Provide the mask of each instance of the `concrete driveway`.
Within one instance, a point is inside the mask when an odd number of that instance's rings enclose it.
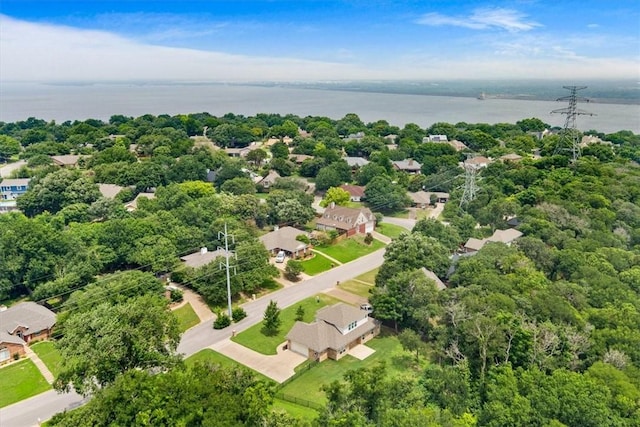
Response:
[[[263,355],[248,348],[234,342],[229,339],[225,339],[208,347],[280,383],[294,375],[296,367],[306,360],[305,357],[290,350],[284,350],[283,348],[286,343],[279,345],[276,355]]]

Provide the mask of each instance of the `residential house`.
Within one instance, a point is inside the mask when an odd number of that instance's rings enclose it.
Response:
[[[430,135],[427,137],[423,138],[423,142],[436,143],[448,143],[448,139],[447,135]]]
[[[393,167],[397,170],[404,171],[411,174],[416,174],[420,173],[422,165],[416,161],[412,159],[405,159],[407,160],[393,161],[392,162]]]
[[[243,148],[225,148],[224,151],[231,157],[235,157],[237,158],[242,157],[246,157],[246,156],[251,150],[247,147]]]
[[[343,159],[345,160],[348,165],[352,168],[358,168],[366,165],[369,164],[369,161],[361,157],[344,157]]]
[[[184,262],[185,266],[193,268],[199,268],[204,266],[214,261],[216,258],[221,257],[225,258],[228,253],[223,249],[218,249],[214,251],[209,251],[207,247],[202,247],[199,251],[184,256],[179,258]]]
[[[346,233],[348,237],[357,234],[364,234],[372,232],[375,226],[375,217],[369,208],[350,208],[336,205],[332,203],[332,205],[326,208],[321,217],[316,220],[316,229],[324,231],[336,230],[341,233]]]
[[[349,193],[351,201],[356,202],[360,202],[365,196],[365,187],[356,185],[344,184],[339,187]]]
[[[45,307],[34,302],[22,302],[0,312],[0,363],[9,360],[12,355],[16,353],[24,356],[24,345],[36,340],[40,340],[49,338],[52,329],[56,322],[56,317],[55,313]]]
[[[409,192],[408,194],[412,201],[414,207],[420,208],[424,209],[431,204],[431,196],[434,195],[436,199],[436,203],[446,203],[450,197],[449,193],[439,192],[431,192],[419,191],[417,192]]]
[[[331,306],[324,307],[317,311],[315,320],[311,323],[297,321],[287,335],[287,348],[306,357],[310,360],[321,361],[328,359],[338,360],[348,353],[351,349],[372,339],[380,332],[380,323],[368,316],[368,312],[343,303],[338,303]]]
[[[437,289],[439,290],[443,290],[447,288],[446,286],[438,276],[432,271],[424,267],[423,266],[420,270],[427,278],[433,280]]]
[[[349,141],[353,140],[358,141],[362,140],[364,138],[365,134],[365,133],[361,131],[356,133],[350,134],[344,138],[346,140],[344,141]]]
[[[515,162],[519,162],[523,157],[517,154],[513,153],[509,153],[500,157],[499,159],[504,162],[506,161]]]
[[[294,139],[289,136],[285,136],[282,138],[282,142],[288,145],[292,143]]]
[[[386,144],[395,144],[398,140],[399,136],[396,134],[390,134],[383,137],[386,140]]]
[[[30,178],[20,178],[16,179],[5,179],[0,182],[0,213],[18,210],[17,206],[16,199],[27,191],[30,182]]]
[[[509,246],[515,240],[523,235],[523,233],[513,228],[503,230],[496,230],[493,235],[487,238],[483,239],[470,238],[465,244],[463,248],[464,252],[469,253],[474,253],[480,250],[486,244],[490,242],[498,242],[503,243]]]
[[[466,165],[475,167],[476,169],[485,168],[490,164],[492,163],[492,160],[486,157],[482,156],[477,156],[466,160],[465,162],[460,164],[461,167],[467,166]]]
[[[259,238],[269,252],[273,255],[277,254],[281,250],[285,252],[290,257],[296,258],[305,256],[310,248],[310,245],[296,239],[298,236],[303,235],[309,238],[309,233],[289,226],[277,227],[272,231],[264,235]]]
[[[281,177],[278,172],[274,170],[270,170],[268,174],[257,183],[265,189],[269,189],[275,182],[276,180],[277,179]]]
[[[289,160],[297,164],[298,165],[302,164],[305,160],[314,158],[314,156],[307,155],[301,154],[290,154],[289,156]]]
[[[155,199],[155,194],[153,193],[139,193],[135,198],[135,199],[130,202],[129,202],[124,205],[125,209],[129,212],[135,211],[138,207],[138,203],[140,199],[145,198],[150,200]]]
[[[455,140],[448,141],[448,144],[453,147],[456,151],[461,151],[469,148],[462,142],[454,139]]]
[[[50,156],[54,164],[60,166],[64,168],[77,168],[79,164],[79,160],[83,157],[78,155],[59,155],[55,156]]]
[[[114,199],[123,188],[121,186],[113,184],[108,184],[100,183],[99,185],[98,183],[99,190],[103,197],[109,199]]]

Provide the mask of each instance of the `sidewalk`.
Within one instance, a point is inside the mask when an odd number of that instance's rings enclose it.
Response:
[[[25,345],[25,352],[27,356],[36,366],[49,384],[53,384],[54,380],[55,379],[53,375],[43,362],[37,355],[29,346]]]
[[[189,303],[195,312],[198,316],[201,322],[203,322],[214,319],[215,315],[204,301],[200,295],[189,289],[176,283],[172,283],[172,285],[178,287],[183,293],[183,302],[177,305],[172,308],[174,310],[183,306]]]

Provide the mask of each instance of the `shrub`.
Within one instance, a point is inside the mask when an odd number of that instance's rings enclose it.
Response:
[[[305,311],[302,305],[299,305],[296,311],[295,318],[296,321],[303,321],[305,315]]]
[[[174,271],[171,274],[171,279],[173,282],[180,283],[184,283],[186,280],[186,270],[182,269]]]
[[[368,245],[370,245],[372,243],[373,239],[373,237],[371,233],[367,233],[364,239],[364,243]]]
[[[288,260],[286,265],[284,274],[287,279],[291,281],[298,281],[300,273],[303,271],[302,262],[295,260]]]
[[[228,315],[224,313],[220,313],[217,317],[213,324],[213,328],[216,329],[223,329],[227,327],[231,324],[231,320]]]
[[[21,355],[17,352],[13,353],[13,359],[15,360],[19,360],[20,356]]]
[[[241,307],[236,307],[232,309],[232,317],[234,322],[238,322],[247,317],[247,314],[245,310]]]
[[[303,234],[301,234],[295,237],[296,240],[306,244],[309,244],[310,242],[310,240],[308,236]]]
[[[183,291],[179,289],[170,289],[170,298],[171,302],[182,302],[183,300]]]

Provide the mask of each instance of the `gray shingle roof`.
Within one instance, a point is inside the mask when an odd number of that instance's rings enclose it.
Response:
[[[294,252],[305,249],[308,245],[300,241],[296,240],[296,236],[303,235],[308,236],[309,234],[305,232],[289,226],[285,226],[264,235],[259,238],[265,246],[267,250],[282,249],[290,252]]]
[[[0,322],[1,330],[9,334],[13,334],[18,327],[22,326],[28,329],[28,335],[49,329],[56,323],[56,315],[49,309],[34,302],[23,302],[15,305],[0,313]]]
[[[199,251],[182,257],[180,259],[185,262],[188,267],[197,268],[201,267],[210,263],[214,261],[218,257],[225,257],[226,253],[224,249],[220,249],[213,251],[209,251],[204,248]]]

